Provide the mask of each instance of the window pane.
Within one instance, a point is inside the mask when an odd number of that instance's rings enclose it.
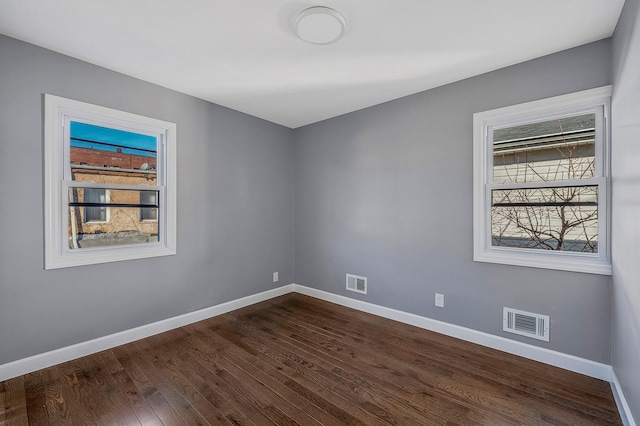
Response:
[[[576,187],[544,188],[505,190],[493,190],[491,216],[492,224],[492,246],[498,246],[581,252],[598,253],[598,186],[578,186]]]
[[[595,113],[557,119],[493,130],[493,183],[500,184],[504,183],[545,182],[572,179],[586,179],[593,178],[595,173]]]
[[[84,222],[107,222],[107,207],[84,207]],[[106,189],[85,188],[84,193],[85,201],[92,203],[99,203],[103,204],[107,202],[107,198]]]
[[[134,185],[142,184],[147,185],[156,185],[157,153],[157,138],[152,136],[124,131],[72,121],[70,125],[70,155],[71,179],[79,182],[92,181],[100,183],[112,183]]]
[[[73,187],[69,189],[68,233],[69,239],[69,247],[73,249],[80,248],[133,244],[148,243],[154,243],[159,241],[158,228],[158,191],[148,191]],[[101,221],[88,220],[90,215],[97,211],[104,213]],[[140,213],[142,209],[150,211],[154,219],[143,220]],[[101,197],[92,195],[101,192],[106,195]],[[142,193],[150,194],[143,197]],[[145,203],[140,202],[146,198]]]
[[[158,191],[140,191],[140,204],[157,206],[158,200]],[[158,217],[158,207],[142,207],[140,210],[140,216],[142,221],[157,221]]]

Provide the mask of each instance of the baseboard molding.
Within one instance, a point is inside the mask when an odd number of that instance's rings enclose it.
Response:
[[[582,358],[535,346],[436,320],[350,298],[299,285],[293,283],[293,291],[351,308],[425,329],[523,357],[610,382],[612,373],[611,366]]]
[[[290,284],[281,287],[207,308],[120,332],[8,363],[0,366],[0,381],[5,380],[108,349],[173,329],[292,292],[296,292],[369,313],[499,350],[611,382],[613,372],[611,366],[558,352],[538,347],[436,320],[354,299],[295,284]]]
[[[625,426],[636,426],[629,407],[616,376],[611,366],[570,355],[526,344],[486,333],[397,310],[295,284],[291,284],[231,301],[146,325],[15,361],[0,366],[0,382],[58,364],[95,353],[222,314],[292,292],[296,292],[323,300],[453,337],[565,369],[610,382],[613,394]]]
[[[185,314],[95,339],[0,365],[0,382],[9,379],[45,368],[141,339],[186,325],[222,314],[289,293],[293,291],[293,285],[289,284],[281,287],[231,301]]]
[[[636,426],[636,422],[635,422],[633,417],[629,406],[625,398],[620,384],[614,371],[612,371],[611,380],[610,379],[612,391],[614,397],[623,422],[624,426]]]

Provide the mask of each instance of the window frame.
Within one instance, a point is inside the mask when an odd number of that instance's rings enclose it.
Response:
[[[44,94],[44,208],[45,248],[44,265],[45,269],[53,269],[111,262],[171,255],[176,254],[176,242],[177,180],[176,143],[177,127],[174,123],[57,96]],[[68,230],[68,191],[71,187],[115,189],[152,190],[159,191],[160,207],[158,213],[160,221],[159,233],[160,237],[157,243],[148,243],[74,249],[69,249]],[[103,184],[88,182],[71,181],[70,162],[69,124],[72,120],[120,130],[157,136],[158,146],[158,174],[155,186],[137,185]]]
[[[559,270],[608,275],[612,273],[610,250],[610,127],[610,104],[612,89],[611,85],[598,88],[476,113],[473,116],[473,161],[474,261]],[[598,253],[588,253],[496,246],[492,246],[491,198],[492,190],[497,189],[521,188],[545,186],[568,187],[586,185],[598,185]],[[524,183],[520,184],[493,184],[493,142],[492,129],[513,126],[579,114],[585,112],[596,112],[595,163],[595,178],[546,182],[542,185]],[[599,119],[597,110],[602,111]]]

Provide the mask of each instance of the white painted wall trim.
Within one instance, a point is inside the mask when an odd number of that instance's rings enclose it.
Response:
[[[611,380],[612,371],[611,366],[582,358],[512,340],[482,332],[409,313],[369,303],[299,285],[293,283],[293,291],[372,314],[401,322],[491,348],[537,361],[596,378],[607,381]]]
[[[619,385],[615,379],[611,366],[593,361],[511,340],[501,337],[405,312],[295,284],[290,284],[281,287],[214,306],[95,339],[0,365],[0,381],[5,380],[108,349],[238,309],[292,292],[296,292],[340,305],[419,327],[425,329],[562,368],[611,382],[620,408],[630,413]],[[629,425],[636,426],[632,419]]]
[[[625,398],[620,384],[614,371],[612,371],[610,381],[613,394],[624,425],[627,426],[637,426],[632,415],[630,407]]]
[[[0,381],[2,381],[45,368],[141,339],[222,314],[289,293],[293,291],[293,284],[277,288],[185,314],[91,340],[4,364],[0,365]]]

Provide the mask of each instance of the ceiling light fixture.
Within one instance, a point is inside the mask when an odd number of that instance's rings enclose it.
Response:
[[[346,27],[346,21],[342,14],[335,10],[327,7],[319,6],[314,6],[301,11],[295,18],[294,23],[294,29],[299,38],[308,43],[315,44],[328,44],[337,41],[342,35]]]

